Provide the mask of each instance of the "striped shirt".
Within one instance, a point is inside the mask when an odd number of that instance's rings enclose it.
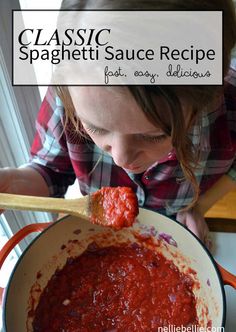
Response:
[[[32,145],[30,165],[40,173],[48,184],[51,196],[60,197],[64,195],[69,185],[73,184],[77,177],[82,194],[93,192],[104,186],[129,186],[136,192],[140,208],[144,207],[164,212],[168,215],[174,215],[182,208],[188,205],[192,200],[194,194],[191,184],[185,179],[179,163],[174,153],[170,153],[165,159],[158,161],[142,174],[134,175],[114,164],[112,157],[100,149],[89,139],[81,138],[70,123],[64,128],[65,115],[63,106],[59,98],[53,94],[52,89],[49,88],[38,115],[36,123],[36,134]],[[194,173],[199,184],[201,195],[210,188],[223,174],[227,174],[236,181],[236,71],[231,69],[225,81],[224,92],[217,107],[212,112],[204,114],[200,117],[198,123],[194,126],[189,134],[194,146],[201,147],[199,166]]]

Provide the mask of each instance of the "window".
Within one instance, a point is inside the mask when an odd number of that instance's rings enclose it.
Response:
[[[35,119],[41,102],[38,87],[12,87],[10,78],[11,76],[11,28],[12,24],[11,19],[12,16],[11,9],[20,9],[18,0],[0,1],[0,111],[0,167],[17,167],[27,162],[29,157],[29,149],[34,135],[35,127]],[[39,221],[48,221],[52,220],[52,216],[46,213],[41,213],[14,211],[7,211],[4,215],[0,216],[0,246],[1,248],[9,237],[27,224]],[[9,256],[3,269],[0,279],[1,286],[5,283],[17,259],[21,253],[34,237],[33,235],[26,238]]]
[[[34,10],[41,9],[59,9],[61,5],[62,0],[49,0],[51,1],[45,0],[38,0],[34,1],[30,0],[19,0],[21,9],[30,9]],[[46,92],[47,87],[41,86],[43,87],[39,87],[41,98],[43,98]],[[35,73],[37,78],[37,74],[40,70],[40,68],[36,67],[35,68]],[[22,12],[23,17],[23,21],[24,19],[25,23],[30,23],[26,21],[26,16],[24,16],[24,12]]]

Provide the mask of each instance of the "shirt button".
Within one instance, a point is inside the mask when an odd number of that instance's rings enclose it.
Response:
[[[150,178],[150,176],[146,175],[144,177],[145,180],[149,180]]]

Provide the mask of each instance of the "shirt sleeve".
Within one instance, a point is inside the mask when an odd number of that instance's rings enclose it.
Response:
[[[236,133],[232,133],[231,136],[232,137],[233,135],[233,139],[232,139],[234,144],[234,148],[235,154],[234,160],[229,170],[226,174],[227,175],[234,181],[236,181]],[[235,125],[236,127],[236,123],[235,121]]]
[[[64,133],[63,121],[64,117],[64,109],[62,104],[51,88],[49,88],[43,101],[36,120],[36,133],[31,148],[31,157],[30,162],[27,166],[32,168],[39,172],[46,182],[49,188],[50,196],[57,197],[63,197],[69,185],[73,184],[75,180],[75,176],[69,155],[66,140]]]
[[[234,181],[236,181],[236,166],[234,162],[234,168],[233,165],[229,171],[228,171],[227,175]]]
[[[225,105],[227,109],[228,120],[228,124],[230,132],[231,137],[232,147],[235,153],[234,161],[233,162],[231,167],[227,173],[226,173],[232,180],[236,181],[236,64],[235,62],[235,66],[232,66],[226,79],[227,83],[227,86],[225,96]]]

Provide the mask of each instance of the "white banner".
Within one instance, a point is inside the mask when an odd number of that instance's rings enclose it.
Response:
[[[223,74],[222,59],[222,11],[217,11],[26,11],[23,15],[29,15],[31,23],[23,27],[21,11],[14,11],[13,32],[13,85],[20,85],[156,85],[222,85]],[[35,76],[31,74],[33,65],[40,66],[41,75],[37,81]],[[57,26],[51,23],[57,21]]]

